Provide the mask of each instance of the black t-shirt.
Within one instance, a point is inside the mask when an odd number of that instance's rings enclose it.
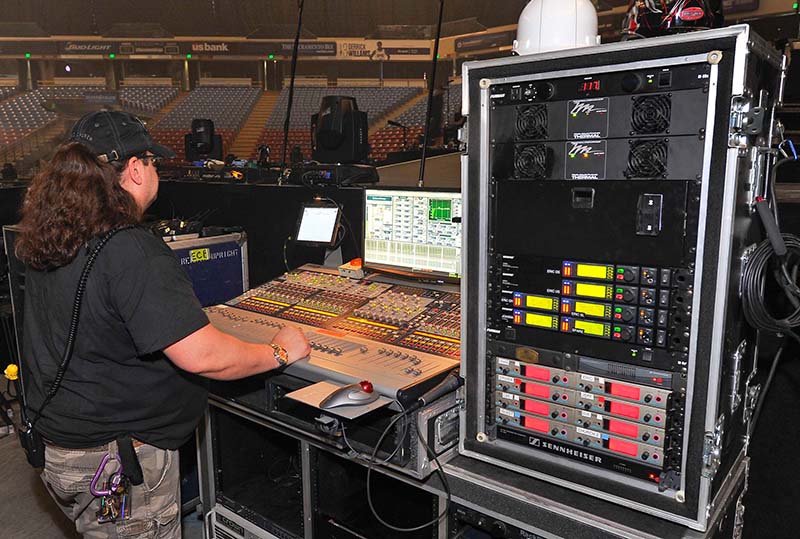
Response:
[[[162,240],[141,229],[130,229],[116,233],[100,252],[88,278],[73,353],[59,390],[45,409],[36,426],[45,438],[60,446],[78,448],[101,445],[126,434],[160,448],[175,449],[189,438],[202,415],[207,397],[208,380],[178,369],[161,351],[207,324],[208,320],[175,256]],[[22,370],[30,413],[40,407],[62,360],[77,284],[89,251],[83,247],[78,255],[69,265],[50,271],[28,270],[26,276]]]

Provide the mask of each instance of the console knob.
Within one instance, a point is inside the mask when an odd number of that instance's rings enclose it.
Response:
[[[630,93],[634,92],[640,88],[642,83],[642,79],[638,74],[634,73],[628,73],[623,77],[621,85],[623,91]]]
[[[506,537],[507,532],[507,528],[506,524],[500,521],[495,521],[492,525],[490,529],[491,534],[495,537],[499,538]]]
[[[537,98],[540,100],[549,100],[553,96],[555,92],[555,86],[551,83],[548,82],[537,85],[536,90]]]

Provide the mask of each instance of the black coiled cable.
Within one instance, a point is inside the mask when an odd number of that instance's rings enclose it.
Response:
[[[791,234],[781,234],[786,250],[786,256],[778,256],[770,240],[765,240],[760,243],[749,257],[743,271],[742,294],[744,313],[747,320],[754,328],[774,333],[785,333],[800,342],[800,338],[791,330],[800,325],[800,290],[796,283],[800,259],[800,238]],[[767,278],[770,273],[793,307],[793,311],[784,317],[775,317],[766,303]]]

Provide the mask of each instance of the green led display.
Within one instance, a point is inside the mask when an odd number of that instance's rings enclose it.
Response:
[[[451,204],[451,200],[447,199],[429,199],[429,220],[434,221],[451,221],[452,209]]]

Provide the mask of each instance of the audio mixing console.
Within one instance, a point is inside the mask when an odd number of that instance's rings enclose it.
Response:
[[[270,342],[277,331],[287,323],[299,324],[305,331],[312,348],[309,360],[292,364],[286,369],[287,373],[312,381],[329,380],[346,383],[369,379],[380,393],[393,399],[417,385],[437,379],[457,366],[460,355],[460,293],[449,290],[436,290],[422,286],[392,284],[364,279],[352,279],[328,272],[323,268],[305,266],[247,292],[223,305],[206,309],[210,322],[221,330],[250,342]]]

